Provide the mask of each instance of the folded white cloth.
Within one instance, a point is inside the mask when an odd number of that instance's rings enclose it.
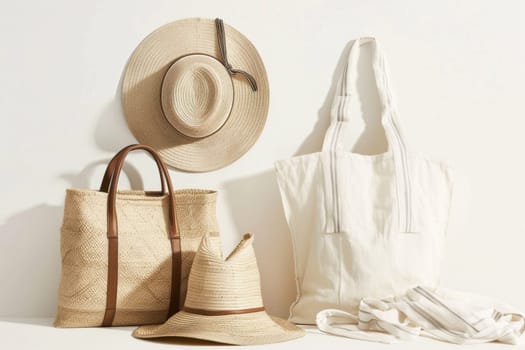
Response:
[[[405,295],[380,300],[366,298],[361,300],[359,307],[358,316],[341,310],[331,309],[323,310],[317,314],[317,325],[320,330],[327,333],[356,339],[386,343],[391,343],[400,340],[409,340],[419,336],[424,336],[456,344],[468,344],[497,341],[510,344],[517,344],[520,337],[525,331],[525,316],[521,313],[513,311],[511,307],[497,302],[489,298],[443,289],[433,289],[422,287],[411,288]]]

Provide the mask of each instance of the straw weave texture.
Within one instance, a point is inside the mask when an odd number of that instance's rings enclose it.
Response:
[[[253,246],[253,235],[245,234],[242,240],[227,258],[223,259],[219,236],[215,233],[210,233],[203,238],[192,267],[188,284],[188,291],[185,307],[209,311],[225,311],[249,309],[263,306],[261,294],[260,276]],[[184,311],[180,311],[162,325],[152,325],[140,327],[134,331],[133,336],[140,338],[151,338],[171,336],[188,337],[224,343],[242,345],[265,344],[286,341],[304,336],[304,331],[291,323],[282,319],[270,316],[264,311],[236,314],[214,316],[202,315]]]
[[[200,250],[192,269],[189,284],[190,291],[184,305],[188,307],[209,310],[223,310],[246,309],[263,306],[258,269],[254,251],[251,246],[252,236],[247,235],[224,261],[223,257],[219,237],[211,234],[203,238]]]
[[[121,191],[117,196],[117,212],[119,243],[118,254],[118,282],[117,309],[113,326],[160,323],[166,320],[168,313],[171,283],[171,248],[168,236],[168,196],[155,196],[142,191]],[[59,291],[58,310],[55,325],[59,327],[80,327],[101,326],[104,316],[106,301],[108,255],[107,228],[107,193],[87,190],[69,189],[66,194],[64,216],[61,234],[62,273]],[[215,214],[216,192],[204,190],[182,190],[174,192],[178,228],[181,236],[182,266],[181,304],[184,300],[188,276],[194,256],[203,235],[211,231],[218,231],[218,226]]]
[[[255,93],[245,80],[236,76],[231,78],[234,94],[234,101],[227,120],[217,132],[207,137],[193,138],[183,134],[173,127],[163,113],[161,99],[162,82],[168,70],[176,59],[191,54],[202,54],[219,58],[215,22],[210,19],[194,18],[181,20],[164,25],[147,36],[138,46],[130,57],[123,76],[122,91],[122,103],[125,116],[130,130],[140,143],[151,146],[157,150],[165,163],[176,168],[193,172],[209,171],[223,167],[238,159],[252,147],[263,130],[267,117],[269,105],[269,85],[264,64],[256,48],[245,36],[229,25],[225,25],[225,31],[229,63],[234,67],[248,71],[255,79],[259,88]],[[192,98],[178,100],[188,104]]]

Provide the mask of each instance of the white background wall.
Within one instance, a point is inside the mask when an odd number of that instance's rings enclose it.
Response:
[[[124,1],[5,1],[0,2],[0,159],[2,187],[0,202],[0,315],[54,316],[60,265],[59,232],[65,187],[98,187],[105,162],[124,145],[135,142],[124,121],[119,100],[119,80],[129,55],[142,38],[162,24],[185,17],[221,17],[253,41],[266,65],[272,90],[268,124],[256,145],[241,159],[227,168],[203,174],[170,173],[177,187],[203,187],[220,189],[219,216],[226,251],[231,249],[244,231],[256,233],[256,248],[261,268],[265,302],[272,313],[285,316],[294,292],[290,241],[272,168],[275,160],[319,150],[328,121],[329,96],[346,42],[361,35],[374,35],[381,41],[389,60],[404,130],[412,145],[436,158],[448,160],[458,174],[457,194],[443,274],[443,286],[494,296],[525,309],[525,285],[522,268],[525,243],[525,172],[524,159],[525,3],[521,1],[356,1],[281,1],[176,1],[172,0]],[[356,151],[370,153],[384,150],[384,137],[378,127],[378,108],[369,69],[362,60],[359,68],[367,79],[361,85],[363,115],[355,117],[356,137],[367,120],[369,143],[359,144]],[[158,187],[155,168],[145,156],[137,155],[130,160],[135,169],[140,169],[141,178],[130,167],[133,186]]]

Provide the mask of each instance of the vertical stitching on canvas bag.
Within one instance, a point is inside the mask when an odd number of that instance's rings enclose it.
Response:
[[[338,192],[339,194],[338,183],[338,176],[337,161],[336,153],[338,140],[342,126],[341,123],[343,119],[342,114],[343,105],[340,98],[343,94],[344,88],[346,91],[346,83],[347,67],[345,67],[343,74],[343,80],[339,89],[336,93],[339,98],[339,104],[337,110],[336,128],[334,131],[334,136],[333,141],[331,147],[331,162],[330,166],[332,179],[332,189],[334,212],[333,211],[334,219],[334,232],[340,232],[340,206]]]
[[[400,132],[393,116],[392,96],[388,79],[385,61],[383,56],[380,53],[376,42],[376,61],[379,66],[381,74],[379,78],[384,89],[383,89],[386,95],[386,103],[388,103],[389,121],[392,127],[393,133],[397,139],[401,155],[401,162],[403,169],[403,177],[405,185],[405,207],[406,213],[405,220],[405,232],[412,232],[412,217],[411,184],[407,156],[407,148],[405,143],[401,136]]]

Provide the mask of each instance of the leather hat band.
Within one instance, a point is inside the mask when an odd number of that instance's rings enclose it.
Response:
[[[185,305],[181,310],[189,313],[208,316],[218,316],[227,315],[242,314],[260,312],[265,310],[264,306],[260,307],[243,309],[229,310],[207,310],[187,307]]]

